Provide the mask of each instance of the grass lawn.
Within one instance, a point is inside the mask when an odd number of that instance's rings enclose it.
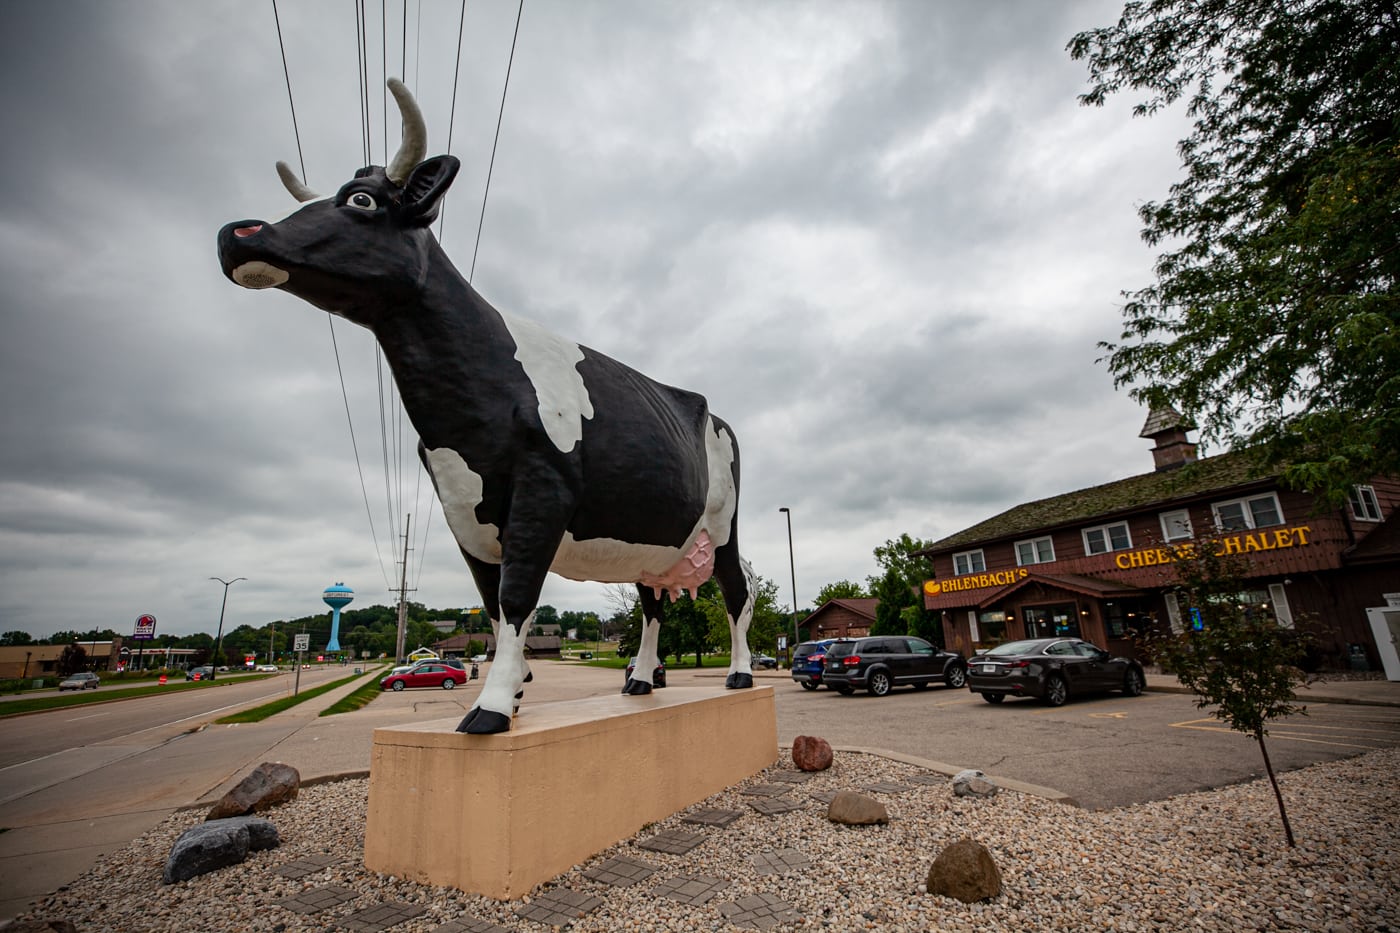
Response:
[[[295,695],[281,698],[251,709],[241,711],[215,720],[219,724],[258,722],[351,682],[366,675],[362,673],[348,676],[299,693]],[[378,671],[370,671],[371,681],[377,689]]]

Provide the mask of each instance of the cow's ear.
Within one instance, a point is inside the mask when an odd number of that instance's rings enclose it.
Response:
[[[435,219],[440,202],[459,170],[461,164],[457,158],[449,155],[442,155],[425,160],[415,167],[404,184],[400,199],[399,214],[406,222],[416,224],[429,224]]]

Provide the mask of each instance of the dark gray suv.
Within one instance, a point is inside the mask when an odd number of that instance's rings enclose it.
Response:
[[[922,639],[910,636],[871,636],[853,640],[836,642],[828,648],[822,680],[830,688],[848,696],[857,689],[865,689],[875,696],[885,696],[896,686],[911,685],[916,689],[922,689],[934,682],[944,683],[953,688],[962,688],[966,681],[966,662],[961,654],[943,650]]]

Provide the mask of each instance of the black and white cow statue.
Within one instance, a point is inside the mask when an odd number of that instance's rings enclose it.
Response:
[[[388,81],[403,118],[402,147],[387,167],[367,166],[330,198],[307,189],[282,162],[277,165],[284,184],[303,205],[281,221],[245,220],[225,225],[217,238],[223,272],[246,288],[280,288],[373,332],[392,368],[406,410],[420,437],[419,452],[496,632],[497,654],[477,701],[457,730],[480,734],[508,731],[529,678],[523,648],[548,571],[574,580],[637,584],[644,616],[643,637],[625,694],[651,693],[663,598],[692,594],[713,575],[724,595],[732,642],[727,688],[752,687],[747,639],[755,592],[752,570],[739,554],[737,535],[739,460],[735,435],[698,394],[658,383],[615,360],[496,310],[463,279],[429,231],[460,163],[449,155],[424,159],[427,135],[419,108],[401,81]]]

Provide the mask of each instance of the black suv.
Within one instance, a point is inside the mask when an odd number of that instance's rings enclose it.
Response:
[[[894,686],[909,685],[921,690],[933,682],[942,682],[953,688],[962,688],[966,680],[966,661],[959,653],[945,651],[919,638],[907,636],[873,636],[850,640],[837,641],[828,648],[822,679],[827,686],[845,695],[851,694],[858,688],[867,689],[873,696],[886,696]]]

